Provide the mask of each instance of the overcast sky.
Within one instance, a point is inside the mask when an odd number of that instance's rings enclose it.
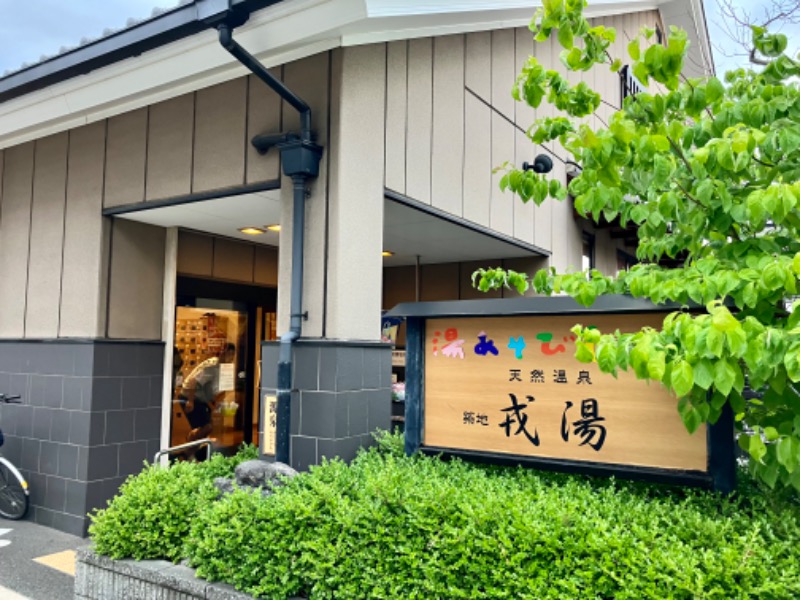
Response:
[[[84,38],[99,38],[106,28],[124,28],[129,17],[139,19],[149,17],[154,7],[167,8],[177,6],[177,0],[0,0],[0,76],[8,70],[17,70],[24,63],[39,62],[41,55],[55,55],[62,46],[75,46]],[[719,18],[715,0],[705,0],[710,36],[715,46],[715,61],[718,73],[722,73],[729,68],[747,63],[742,57],[727,57],[719,50],[727,49],[729,54],[735,47],[718,26]],[[737,4],[757,14],[765,0],[734,0]],[[789,36],[790,42],[800,39],[800,27],[783,29]]]
[[[83,37],[96,38],[102,36],[104,29],[109,28],[117,29],[125,27],[129,18],[141,19],[149,17],[154,7],[169,8],[179,3],[175,0],[0,0],[0,76],[8,70],[16,70],[24,63],[39,62],[41,55],[55,55],[62,46],[76,46]]]

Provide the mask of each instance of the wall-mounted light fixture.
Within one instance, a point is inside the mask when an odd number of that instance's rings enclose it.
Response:
[[[535,158],[533,163],[524,162],[522,166],[523,171],[532,170],[536,173],[542,174],[551,172],[553,166],[553,162],[551,158],[544,154],[538,154]]]
[[[249,235],[260,235],[265,233],[264,229],[256,227],[244,227],[238,229],[241,233]]]

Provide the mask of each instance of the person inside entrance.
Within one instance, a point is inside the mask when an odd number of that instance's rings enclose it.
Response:
[[[183,382],[183,392],[185,400],[183,408],[191,429],[187,437],[187,441],[194,441],[210,436],[212,429],[212,415],[217,403],[223,400],[226,394],[225,390],[220,391],[220,365],[232,363],[235,358],[236,348],[234,344],[228,342],[220,350],[217,356],[213,356],[203,361],[193,369]]]

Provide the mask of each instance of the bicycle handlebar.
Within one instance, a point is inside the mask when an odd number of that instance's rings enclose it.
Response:
[[[7,395],[0,393],[0,401],[8,403],[22,403],[20,402],[13,402],[21,399],[21,395]]]

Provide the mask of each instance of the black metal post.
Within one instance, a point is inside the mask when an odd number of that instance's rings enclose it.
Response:
[[[422,396],[423,388],[424,335],[423,330],[425,319],[411,317],[407,319],[406,326],[406,389],[405,412],[405,437],[404,448],[407,455],[411,455],[419,451],[422,441],[423,408],[424,404]]]

